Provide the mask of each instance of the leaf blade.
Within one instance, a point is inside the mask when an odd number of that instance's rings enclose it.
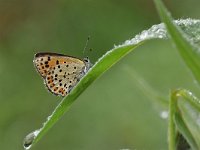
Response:
[[[37,134],[32,134],[35,136],[31,142],[28,142],[31,144],[26,146],[25,148],[29,148],[33,145],[37,143],[47,132],[64,114],[64,113],[68,111],[71,106],[71,105],[76,99],[90,84],[107,70],[118,61],[123,57],[134,49],[138,46],[142,44],[146,41],[153,39],[167,39],[166,30],[163,24],[153,25],[150,29],[144,31],[140,34],[136,35],[133,39],[127,41],[121,45],[117,46],[111,50],[107,52],[104,56],[101,57],[89,71],[74,88],[68,96],[64,98],[63,99],[58,105],[51,115],[43,125],[38,131]],[[186,28],[184,29],[197,28],[190,25],[198,24],[196,25],[200,28],[200,21],[198,20],[190,20],[189,24],[185,23],[185,20],[180,20],[176,22],[179,26]]]

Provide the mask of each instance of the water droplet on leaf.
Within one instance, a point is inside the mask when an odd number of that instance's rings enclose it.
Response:
[[[160,113],[160,117],[163,119],[167,119],[168,117],[168,111],[163,111]]]
[[[26,150],[30,149],[35,138],[38,134],[40,131],[41,130],[37,130],[35,131],[30,133],[26,136],[24,140],[23,145],[25,149]]]

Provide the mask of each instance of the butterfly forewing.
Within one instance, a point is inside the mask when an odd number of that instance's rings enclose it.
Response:
[[[86,65],[85,62],[77,58],[60,54],[50,53],[39,53],[35,55],[34,62],[36,68],[39,73],[43,78],[46,85],[49,91],[57,95],[66,96],[70,91],[77,83],[80,79],[85,73],[85,69]]]

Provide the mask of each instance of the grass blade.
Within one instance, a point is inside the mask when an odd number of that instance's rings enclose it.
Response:
[[[169,101],[160,93],[151,87],[148,82],[143,79],[142,76],[137,73],[134,69],[129,66],[127,66],[127,65],[123,67],[123,70],[127,72],[126,73],[130,76],[130,80],[134,83],[133,84],[137,86],[137,88],[141,90],[145,96],[152,100],[154,104],[157,104],[155,105],[159,106],[159,110],[166,110],[168,107]]]
[[[27,149],[31,148],[31,147],[39,141],[48,131],[64,114],[64,113],[68,111],[71,106],[71,105],[82,92],[96,79],[113,65],[123,57],[134,49],[141,44],[148,40],[153,39],[167,39],[166,30],[163,24],[153,25],[150,29],[144,31],[140,34],[136,35],[133,39],[125,41],[125,43],[114,48],[101,57],[89,71],[74,88],[68,96],[64,98],[63,99],[58,105],[53,112],[48,118],[41,128],[27,135],[24,141],[24,147]],[[190,29],[195,31],[196,27],[200,27],[200,22],[199,20],[195,20],[189,19],[189,22],[186,18],[186,20],[179,20],[175,23],[186,30]],[[196,40],[195,36],[191,35],[190,36],[191,32],[188,32],[188,36]],[[199,42],[199,39],[196,41]]]

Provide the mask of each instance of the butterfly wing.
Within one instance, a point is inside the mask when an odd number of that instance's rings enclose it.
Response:
[[[34,61],[33,61],[36,68],[40,75],[43,77],[45,85],[46,85],[49,91],[57,95],[66,96],[70,91],[77,83],[80,79],[85,73],[86,67],[86,65],[84,61],[77,58],[60,54],[52,53],[37,53],[35,56]]]

